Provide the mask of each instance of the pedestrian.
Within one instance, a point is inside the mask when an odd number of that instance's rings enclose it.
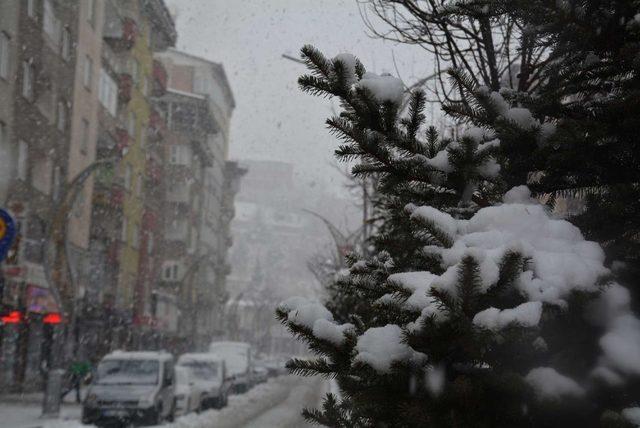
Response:
[[[81,404],[81,397],[80,395],[81,387],[85,378],[91,373],[91,366],[89,362],[85,361],[74,361],[70,366],[69,372],[70,376],[69,382],[69,386],[62,394],[63,399],[71,390],[75,389],[76,393],[75,392],[76,402]]]

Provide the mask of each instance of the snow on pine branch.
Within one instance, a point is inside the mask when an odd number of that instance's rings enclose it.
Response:
[[[386,326],[370,328],[363,333],[358,339],[356,347],[357,354],[353,362],[361,362],[365,363],[379,372],[384,373],[390,372],[393,363],[399,361],[413,361],[418,363],[425,361],[426,357],[424,354],[415,351],[403,341],[403,331],[398,325],[392,324],[387,324]]]
[[[292,297],[279,304],[278,309],[287,312],[287,321],[293,324],[304,327],[312,331],[314,336],[320,339],[325,340],[335,345],[339,346],[345,341],[344,333],[352,329],[354,325],[346,323],[342,325],[336,324],[333,320],[333,315],[319,302],[310,300],[303,297]]]
[[[496,331],[515,324],[524,327],[537,327],[541,319],[543,306],[548,305],[566,308],[569,295],[575,291],[598,292],[601,286],[601,280],[611,272],[604,266],[605,255],[599,245],[585,240],[579,229],[568,222],[550,217],[544,206],[533,199],[525,185],[511,190],[504,196],[505,204],[480,209],[470,220],[458,220],[431,207],[411,207],[412,216],[421,215],[451,236],[451,247],[427,246],[424,252],[440,256],[445,272],[437,276],[430,272],[393,273],[387,280],[404,288],[411,297],[404,299],[395,294],[386,295],[378,301],[388,303],[395,300],[409,310],[421,312],[420,318],[406,327],[412,330],[419,328],[422,320],[434,315],[436,322],[446,322],[447,311],[431,297],[431,290],[444,291],[455,299],[458,291],[458,271],[467,257],[472,256],[479,266],[480,292],[486,292],[498,283],[501,261],[508,253],[517,253],[528,261],[524,270],[515,281],[515,286],[525,301],[513,308],[488,308],[475,315],[474,325]],[[602,324],[606,331],[599,341],[603,356],[592,374],[611,383],[622,381],[620,374],[629,373],[640,375],[640,321],[631,314],[629,291],[613,282],[601,294],[591,309],[593,322]]]

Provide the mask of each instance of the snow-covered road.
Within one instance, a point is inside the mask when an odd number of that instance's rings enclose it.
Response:
[[[225,409],[208,411],[200,414],[192,414],[179,418],[172,424],[164,424],[162,428],[230,428],[249,427],[253,428],[288,427],[303,427],[308,426],[300,415],[302,408],[317,406],[325,392],[325,383],[319,379],[300,378],[293,376],[283,376],[278,378],[271,379],[265,384],[259,385],[246,394],[230,397],[229,404]]]
[[[197,414],[190,414],[177,418],[175,422],[161,425],[162,428],[232,428],[249,427],[253,428],[288,427],[303,427],[308,426],[299,414],[303,407],[317,407],[327,388],[326,382],[316,378],[302,378],[294,376],[283,376],[271,379],[266,383],[257,386],[245,394],[230,397],[228,406],[220,410],[211,410]],[[40,405],[33,400],[27,402],[0,402],[0,428],[89,428],[79,422],[80,412],[79,406],[70,403],[64,406],[60,419],[40,419]]]

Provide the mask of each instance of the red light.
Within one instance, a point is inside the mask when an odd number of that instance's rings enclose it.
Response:
[[[5,324],[17,324],[23,321],[23,314],[19,311],[12,311],[7,315],[3,315],[5,316],[0,317],[0,321]]]
[[[50,313],[43,317],[43,323],[48,324],[58,324],[62,323],[62,318],[60,314],[58,313]]]

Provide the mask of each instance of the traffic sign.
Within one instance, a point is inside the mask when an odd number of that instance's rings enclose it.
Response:
[[[16,235],[16,229],[14,220],[8,212],[0,208],[0,261],[4,260],[7,254],[10,249],[14,239]]]

